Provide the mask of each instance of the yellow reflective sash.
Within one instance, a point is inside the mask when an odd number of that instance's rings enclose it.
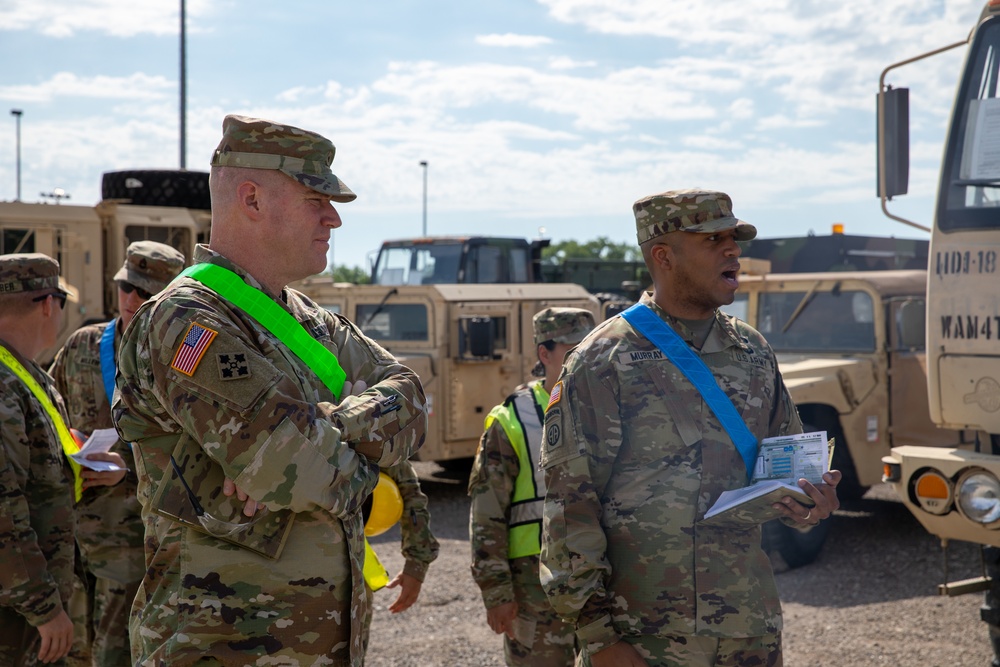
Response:
[[[365,555],[363,569],[364,578],[368,586],[374,591],[376,591],[386,586],[389,582],[389,577],[386,570],[379,560],[376,554],[367,539],[364,539]]]
[[[46,412],[59,438],[64,452],[72,470],[74,479],[74,490],[75,500],[79,501],[82,496],[82,479],[80,475],[81,467],[71,456],[79,451],[79,446],[67,427],[58,411],[47,394],[30,373],[7,349],[0,345],[0,360],[27,386]]]

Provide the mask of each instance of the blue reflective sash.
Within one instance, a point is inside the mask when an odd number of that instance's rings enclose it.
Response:
[[[114,340],[118,318],[114,318],[108,325],[103,332],[100,342],[100,362],[101,370],[105,392],[107,396],[109,406],[111,406],[115,385],[116,365],[114,345]]]
[[[635,329],[661,350],[674,365],[698,390],[733,442],[744,461],[747,472],[747,480],[751,479],[757,456],[758,448],[757,440],[738,413],[728,396],[720,388],[712,372],[697,354],[693,352],[687,343],[648,306],[637,303],[621,313],[622,317]]]

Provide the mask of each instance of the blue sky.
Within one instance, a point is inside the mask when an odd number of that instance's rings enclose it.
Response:
[[[321,132],[338,146],[334,170],[360,197],[339,209],[346,224],[334,234],[333,262],[360,266],[383,239],[420,235],[422,226],[423,159],[428,162],[428,234],[496,234],[586,240],[601,236],[633,243],[632,201],[663,190],[698,186],[730,192],[736,214],[757,226],[762,237],[828,233],[840,221],[849,233],[925,239],[927,234],[884,218],[875,195],[875,99],[880,71],[889,64],[966,37],[982,7],[982,1],[918,0],[485,0],[474,2],[435,0],[285,0],[187,0],[187,168],[206,170],[227,112],[265,117]],[[21,109],[22,200],[39,201],[39,193],[63,187],[73,205],[93,205],[99,200],[101,174],[106,171],[179,167],[179,0],[0,0],[0,108]],[[911,88],[911,193],[890,204],[891,210],[929,225],[943,134],[963,54],[952,52],[899,70],[889,82]],[[5,113],[6,129],[0,125],[0,201],[16,198],[15,118]]]

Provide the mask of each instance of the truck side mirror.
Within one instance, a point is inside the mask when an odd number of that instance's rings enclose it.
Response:
[[[908,192],[909,150],[909,105],[907,88],[887,88],[878,97],[878,111],[877,116],[879,124],[877,133],[878,149],[877,195],[888,198]]]
[[[488,317],[471,317],[460,319],[459,324],[459,353],[461,358],[486,359],[492,359],[494,355],[494,330],[492,318]]]
[[[909,349],[924,349],[926,340],[926,313],[925,302],[921,300],[911,300],[902,304],[898,312],[897,323],[901,347]]]

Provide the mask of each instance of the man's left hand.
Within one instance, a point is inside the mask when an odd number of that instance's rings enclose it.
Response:
[[[390,588],[401,588],[399,594],[395,601],[388,607],[389,611],[394,614],[404,611],[414,604],[418,597],[423,583],[410,575],[401,572],[385,587]]]
[[[808,507],[798,502],[789,496],[784,497],[781,503],[775,503],[773,507],[781,511],[784,516],[800,524],[812,526],[827,518],[839,508],[839,500],[835,489],[842,479],[842,473],[838,470],[831,470],[823,474],[823,482],[816,486],[804,479],[798,479],[798,485],[816,504],[812,507]]]

